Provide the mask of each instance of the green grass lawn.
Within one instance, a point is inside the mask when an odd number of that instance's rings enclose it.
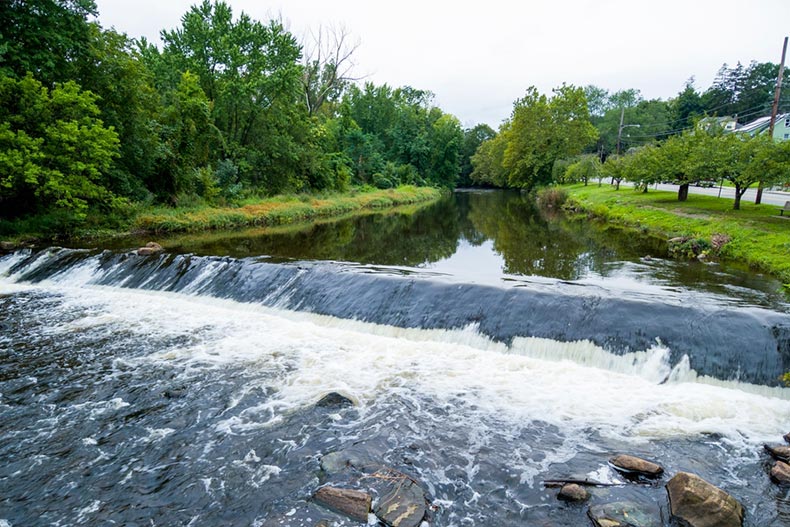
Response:
[[[687,202],[678,202],[676,193],[652,190],[647,193],[637,192],[629,188],[622,188],[618,191],[609,185],[597,186],[572,185],[565,187],[569,193],[571,204],[597,217],[667,237],[688,236],[710,240],[715,233],[730,236],[730,242],[723,246],[719,256],[723,259],[740,261],[748,264],[754,268],[777,276],[786,284],[790,284],[790,218],[778,216],[779,206],[741,202],[741,210],[733,210],[733,199],[690,194]]]

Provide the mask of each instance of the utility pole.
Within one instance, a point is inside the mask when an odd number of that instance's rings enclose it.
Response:
[[[621,109],[620,123],[619,124],[617,142],[616,149],[616,153],[619,157],[620,154],[621,146],[621,136],[623,128],[624,116],[624,105]]]
[[[780,99],[784,67],[788,41],[788,37],[784,38],[783,48],[774,97],[771,114],[768,134],[771,141],[773,141],[773,136],[776,118],[778,111],[778,107]],[[763,184],[761,180],[758,186],[755,204],[760,204],[763,190]]]

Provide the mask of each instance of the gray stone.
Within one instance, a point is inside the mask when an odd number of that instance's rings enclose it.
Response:
[[[382,522],[391,527],[419,527],[426,513],[427,503],[424,492],[414,481],[406,477],[397,477],[387,484],[374,510],[375,514]]]
[[[666,486],[668,492],[672,517],[682,525],[688,527],[739,527],[743,525],[744,510],[741,504],[732,496],[694,474],[680,472],[669,481]]]
[[[773,481],[782,485],[790,485],[790,464],[786,463],[782,461],[777,461],[774,465],[771,470],[771,477]]]
[[[790,433],[783,435],[784,440],[788,443],[790,443]]]
[[[643,476],[649,478],[656,478],[663,474],[663,468],[659,465],[655,463],[633,456],[622,454],[613,457],[609,460],[615,469],[626,475],[632,475]]]
[[[790,461],[790,446],[784,445],[767,445],[767,444],[763,446],[768,453],[772,456],[777,459],[785,462]]]
[[[13,251],[16,249],[16,245],[14,243],[6,241],[0,241],[0,251],[9,252]]]
[[[558,499],[565,501],[579,502],[588,500],[590,495],[585,488],[580,485],[571,483],[572,484],[566,484],[562,486],[558,494]]]
[[[360,522],[366,522],[369,514],[372,500],[371,496],[365,492],[355,490],[338,488],[329,486],[320,488],[312,495],[315,501],[325,506]]]
[[[354,406],[354,401],[350,398],[337,392],[330,392],[321,398],[316,404],[317,407],[331,408],[332,407],[343,407]]]
[[[616,502],[607,504],[592,506],[588,511],[588,515],[596,527],[661,527],[660,512],[655,506],[639,504],[631,502]]]

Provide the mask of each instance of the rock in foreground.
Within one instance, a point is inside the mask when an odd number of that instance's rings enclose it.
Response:
[[[776,459],[786,462],[790,461],[790,446],[784,445],[767,445],[767,443],[764,447],[767,452]]]
[[[622,454],[613,457],[609,460],[615,469],[626,475],[637,476],[641,476],[649,478],[656,478],[663,474],[663,468],[659,465],[655,463],[633,456]]]
[[[586,501],[590,495],[586,489],[580,485],[571,483],[562,486],[558,495],[558,499],[565,501],[577,502]]]
[[[596,527],[661,527],[660,514],[657,508],[650,506],[644,506],[630,502],[615,502],[613,503],[593,506],[588,510],[588,515]]]
[[[313,497],[316,501],[327,507],[358,521],[363,522],[367,522],[372,500],[371,496],[364,492],[354,490],[331,487],[322,487],[317,490]]]
[[[786,463],[782,461],[777,461],[772,468],[771,472],[771,476],[772,480],[780,484],[785,485],[790,485],[790,464]]]
[[[669,481],[666,486],[669,496],[671,516],[682,525],[690,527],[739,527],[743,526],[744,510],[741,504],[729,494],[694,474],[680,472]]]
[[[331,408],[336,407],[338,408],[343,407],[354,406],[354,401],[350,398],[337,392],[330,392],[321,398],[316,404],[317,407]]]
[[[426,513],[427,504],[424,492],[415,482],[407,478],[394,481],[387,486],[386,492],[382,493],[374,512],[379,519],[390,527],[419,527]]]

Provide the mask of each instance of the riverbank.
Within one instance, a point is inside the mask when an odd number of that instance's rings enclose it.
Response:
[[[103,224],[93,221],[90,227],[75,227],[65,232],[58,231],[56,235],[47,230],[35,228],[44,222],[28,221],[29,228],[21,227],[17,234],[4,236],[14,244],[66,238],[74,240],[110,238],[119,236],[195,232],[261,226],[280,226],[321,219],[351,215],[362,212],[369,212],[400,206],[437,201],[443,195],[441,190],[428,187],[402,186],[394,189],[368,191],[356,189],[343,193],[316,196],[311,194],[276,196],[264,199],[248,200],[236,206],[218,207],[205,205],[193,207],[174,208],[161,206],[142,209],[130,215],[126,220]]]
[[[436,200],[442,195],[440,190],[427,187],[404,186],[393,189],[350,193],[318,198],[309,195],[297,196],[280,196],[248,203],[238,207],[207,207],[190,210],[160,208],[138,215],[133,222],[133,230],[151,233],[192,232],[220,229],[229,229],[250,226],[276,226],[322,218],[343,215],[362,210],[374,210]]]
[[[743,262],[755,269],[777,276],[790,288],[790,219],[779,215],[777,206],[771,205],[758,205],[742,202],[740,210],[732,210],[732,200],[700,195],[690,194],[687,202],[679,202],[675,193],[651,190],[647,194],[623,188],[618,191],[608,185],[600,187],[591,184],[587,186],[579,185],[566,186],[569,196],[567,207],[607,221],[631,227],[670,239],[683,238],[702,241],[702,245],[711,246],[707,254],[727,260]]]

